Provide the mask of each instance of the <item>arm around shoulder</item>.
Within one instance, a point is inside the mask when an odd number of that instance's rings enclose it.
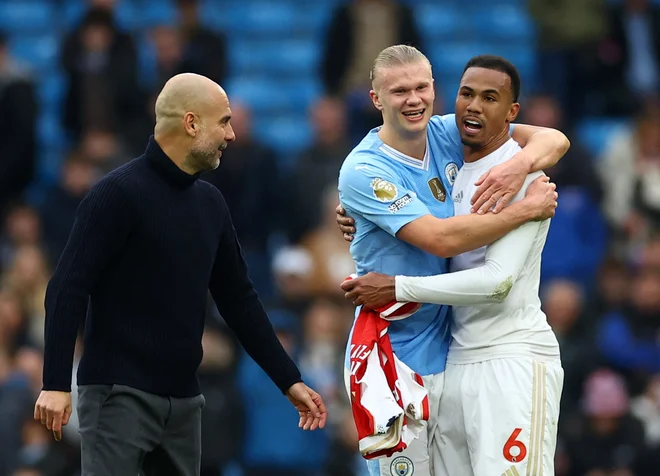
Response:
[[[512,137],[524,150],[519,154],[519,158],[526,161],[528,173],[535,172],[552,167],[558,163],[570,147],[570,142],[566,135],[560,131],[556,129],[533,126],[525,124],[515,124],[513,127]]]

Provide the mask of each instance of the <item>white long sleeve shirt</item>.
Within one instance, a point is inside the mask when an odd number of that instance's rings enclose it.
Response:
[[[488,246],[458,255],[451,260],[451,273],[425,277],[396,276],[396,297],[398,301],[434,303],[454,306],[451,330],[453,339],[447,361],[451,363],[471,363],[494,358],[528,356],[550,360],[559,359],[559,348],[557,340],[542,310],[539,295],[541,256],[551,220],[540,222],[529,222]],[[508,160],[522,149],[511,138],[507,143],[486,157],[471,163],[465,163],[457,175],[452,194],[456,215],[470,214],[470,200],[477,188],[474,184],[489,169]],[[530,183],[543,173],[539,172],[529,175],[514,201],[522,200]]]

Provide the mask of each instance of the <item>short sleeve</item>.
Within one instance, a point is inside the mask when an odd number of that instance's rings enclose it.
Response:
[[[345,164],[339,176],[339,193],[342,206],[351,214],[357,214],[373,223],[393,236],[404,226],[418,218],[430,214],[429,210],[418,198],[415,193],[402,184],[401,178],[380,167],[365,163],[355,162],[351,165]]]

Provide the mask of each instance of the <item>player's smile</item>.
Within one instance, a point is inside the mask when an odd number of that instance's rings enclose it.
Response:
[[[402,113],[406,119],[407,120],[411,122],[417,122],[421,120],[425,117],[426,108],[421,108],[423,109],[417,109],[409,111],[406,111]]]

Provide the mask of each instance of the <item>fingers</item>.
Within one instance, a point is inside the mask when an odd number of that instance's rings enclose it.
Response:
[[[340,203],[335,209],[336,214],[339,215],[345,215],[345,211]]]
[[[62,425],[64,414],[59,412],[53,413],[52,425],[48,428],[52,431],[56,441],[60,441],[62,437]]]
[[[493,213],[499,213],[509,202],[513,197],[513,193],[505,193],[499,200],[495,205],[495,208],[493,209]]]
[[[340,284],[341,289],[347,292],[351,291],[355,288],[356,284],[356,279],[347,279]]]
[[[487,203],[493,196],[493,192],[487,186],[487,184],[482,184],[475,193],[473,197],[473,205],[471,209],[472,214],[476,211],[481,211],[483,205]]]
[[[72,412],[72,411],[71,407],[68,407],[65,409],[64,416],[62,423],[63,426],[66,426],[69,422]]]
[[[322,429],[326,425],[328,413],[325,405],[321,396],[314,392],[312,399],[314,400],[321,415],[318,423],[318,427]]]
[[[497,204],[499,199],[503,196],[503,192],[496,192],[486,201],[477,209],[476,204],[473,208],[476,209],[478,214],[482,214],[486,213]]]
[[[490,170],[489,170],[480,177],[474,184],[474,185],[478,187],[481,186],[488,176],[490,172]]]

